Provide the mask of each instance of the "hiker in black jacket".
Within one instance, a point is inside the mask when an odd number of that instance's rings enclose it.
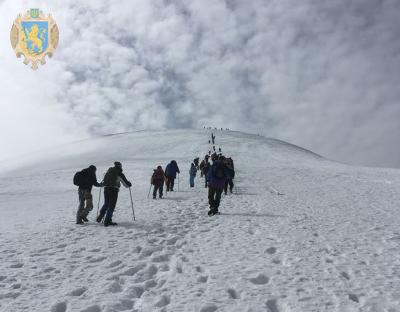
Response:
[[[118,194],[121,183],[126,187],[131,187],[132,185],[130,181],[129,182],[122,172],[122,164],[119,162],[115,162],[113,167],[109,168],[105,176],[103,181],[104,189],[104,204],[100,211],[99,215],[96,221],[100,223],[105,215],[104,226],[117,225],[117,223],[113,222],[112,219],[113,214],[118,198]]]
[[[87,217],[89,213],[93,208],[93,198],[91,192],[93,186],[99,187],[103,186],[97,182],[96,173],[96,168],[93,164],[87,168],[82,170],[76,174],[75,184],[79,186],[78,191],[79,201],[79,205],[78,210],[76,216],[76,224],[82,224],[88,221]]]

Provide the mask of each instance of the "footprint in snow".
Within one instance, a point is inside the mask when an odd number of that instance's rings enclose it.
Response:
[[[270,312],[279,312],[279,310],[277,304],[277,300],[275,299],[271,299],[266,302],[267,311]]]
[[[49,273],[55,270],[56,270],[56,269],[52,267],[49,267],[45,269],[44,268],[43,273]]]
[[[130,298],[134,299],[139,298],[141,297],[145,290],[144,291],[143,287],[137,286],[131,286],[127,291],[127,297]]]
[[[277,249],[278,248],[272,247],[269,248],[265,251],[269,254],[271,254],[271,255],[276,253]]]
[[[169,255],[165,254],[163,255],[155,256],[151,259],[153,263],[154,262],[158,263],[161,262],[165,262],[169,261]]]
[[[99,248],[94,248],[96,249],[89,250],[89,252],[92,252],[96,253],[101,251],[101,249]]]
[[[171,238],[167,240],[166,239],[166,244],[169,245],[175,245],[175,244],[179,239],[179,237],[175,237]]]
[[[153,279],[149,280],[148,280],[144,283],[144,287],[148,290],[157,286],[157,282]]]
[[[9,267],[12,268],[21,268],[25,265],[22,263],[15,263],[17,264],[13,264]]]
[[[76,297],[80,296],[86,292],[87,291],[87,287],[80,287],[76,289],[75,289],[68,294],[71,296],[76,296]]]
[[[197,282],[202,283],[207,283],[208,279],[208,276],[200,276],[197,280]]]
[[[122,289],[120,283],[116,282],[111,283],[108,287],[108,290],[112,293],[118,293],[122,291]]]
[[[163,295],[155,304],[155,306],[160,308],[163,307],[164,307],[170,303],[170,297],[165,295]]]
[[[133,309],[134,301],[127,299],[121,299],[119,302],[115,303],[113,303],[110,307],[112,312],[113,311],[130,311]]]
[[[91,306],[85,309],[80,311],[81,312],[102,312],[102,311],[99,305],[95,305]]]
[[[154,265],[150,265],[148,268],[137,273],[137,278],[135,278],[135,282],[138,283],[140,283],[152,279],[154,275],[156,275],[158,271],[158,268]]]
[[[94,258],[88,261],[90,263],[95,263],[104,261],[106,258],[107,257],[97,257],[99,258]]]
[[[59,302],[52,306],[50,311],[53,312],[65,312],[67,309],[67,302]]]
[[[123,261],[118,260],[116,261],[115,261],[109,264],[108,267],[109,268],[113,268],[123,263],[121,262]]]
[[[118,277],[121,276],[132,276],[136,274],[138,272],[145,268],[147,266],[144,264],[140,264],[138,265],[130,268],[123,272],[118,275]]]
[[[357,295],[353,294],[349,294],[349,296],[348,296],[350,300],[355,301],[353,302],[359,303],[359,299]]]
[[[203,306],[200,310],[200,312],[213,312],[217,310],[219,308],[216,305],[212,304],[207,304]]]
[[[227,290],[228,294],[231,299],[238,299],[239,297],[237,293],[234,289],[230,288],[228,289]]]
[[[341,272],[341,274],[340,275],[347,280],[350,280],[350,275],[346,272]]]
[[[267,277],[267,276],[263,274],[259,274],[258,276],[254,278],[250,278],[250,280],[253,284],[260,285],[267,284],[269,281],[269,277]]]

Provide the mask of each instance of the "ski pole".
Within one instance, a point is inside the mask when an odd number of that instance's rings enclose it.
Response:
[[[98,202],[97,217],[99,216],[99,208],[101,196],[101,193],[102,187],[100,187],[99,196]]]
[[[132,209],[133,215],[133,219],[135,222],[135,214],[133,204],[131,190],[130,186],[129,188],[130,196]]]
[[[147,197],[148,199],[151,191],[152,185],[150,184],[149,192],[148,193]]]

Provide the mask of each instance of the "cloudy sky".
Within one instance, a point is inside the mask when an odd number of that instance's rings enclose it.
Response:
[[[400,167],[400,17],[400,1],[395,0],[120,0],[28,1],[0,0],[0,103],[1,107],[0,128],[1,159],[64,142],[96,135],[139,129],[198,127],[212,125],[256,133],[285,140],[333,159],[349,163],[376,166]],[[9,34],[14,18],[32,7],[40,8],[45,12],[52,12],[60,30],[60,44],[54,57],[35,72],[16,58],[9,41]]]

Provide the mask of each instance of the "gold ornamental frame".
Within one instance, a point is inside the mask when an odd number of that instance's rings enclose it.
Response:
[[[46,17],[43,12],[36,9],[32,9],[27,11],[25,15],[19,14],[15,21],[11,29],[10,36],[11,45],[17,56],[19,59],[22,55],[25,58],[23,63],[26,65],[32,64],[31,67],[34,71],[38,68],[38,64],[44,65],[46,62],[46,54],[50,59],[54,54],[54,52],[58,45],[59,41],[59,31],[58,27],[51,14]],[[24,40],[25,40],[23,31],[22,22],[37,22],[48,22],[48,41],[47,48],[40,53],[29,53],[25,47],[24,49]]]

